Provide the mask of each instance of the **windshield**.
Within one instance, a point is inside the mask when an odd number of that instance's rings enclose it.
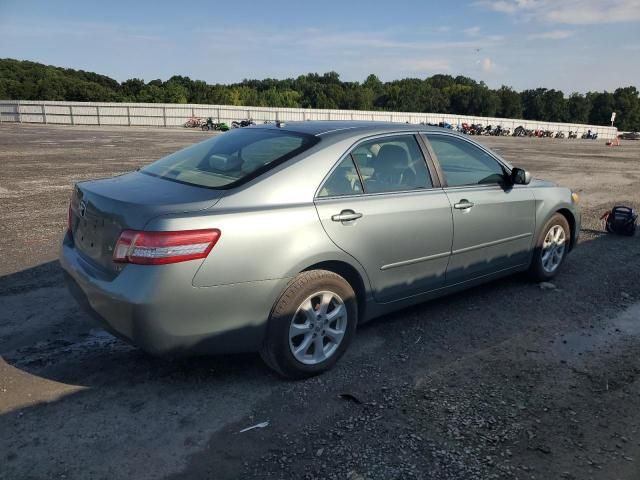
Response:
[[[318,141],[317,137],[287,131],[255,128],[242,128],[219,135],[176,152],[143,168],[141,172],[162,178],[192,185],[210,188],[227,188],[255,177],[284,161],[308,149]]]

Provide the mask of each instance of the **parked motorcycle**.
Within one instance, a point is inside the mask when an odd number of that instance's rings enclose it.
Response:
[[[514,137],[523,137],[528,136],[527,130],[522,126],[519,126],[515,128],[513,134]]]
[[[569,131],[568,138],[571,139],[577,139],[577,132],[571,131]]]
[[[213,121],[212,117],[208,117],[205,123],[202,124],[201,129],[204,131],[212,130],[217,131],[228,131],[229,127],[226,123],[222,122],[213,122]]]
[[[246,119],[238,121],[232,121],[232,128],[241,128],[246,127],[251,125],[255,125],[255,123],[252,119],[248,118],[250,119]]]
[[[482,135],[485,130],[485,126],[484,128],[481,124],[474,124],[470,125],[466,124],[467,126],[467,130],[463,133],[466,133],[470,135]]]
[[[194,128],[201,127],[203,123],[203,119],[202,118],[194,116],[190,118],[184,123],[184,127],[189,128]]]
[[[504,129],[501,125],[497,126],[491,130],[489,134],[492,136],[507,136],[511,133],[508,129]]]

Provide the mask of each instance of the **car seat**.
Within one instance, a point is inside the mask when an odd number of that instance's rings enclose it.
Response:
[[[406,150],[399,146],[390,144],[386,144],[381,147],[377,155],[372,161],[373,171],[371,178],[367,180],[366,190],[375,192],[401,190],[406,187],[411,188],[415,186],[415,174],[409,165],[409,158]]]

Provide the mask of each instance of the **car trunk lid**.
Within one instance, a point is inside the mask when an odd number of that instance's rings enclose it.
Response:
[[[152,218],[169,214],[191,212],[206,209],[214,205],[223,195],[222,191],[188,185],[152,176],[137,171],[120,176],[106,179],[77,183],[71,202],[71,220],[74,243],[76,247],[83,256],[94,264],[109,272],[116,272],[123,267],[112,261],[114,247],[122,230],[127,229],[142,230]]]

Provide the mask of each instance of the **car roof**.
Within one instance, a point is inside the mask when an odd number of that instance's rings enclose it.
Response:
[[[360,134],[365,133],[370,134],[407,131],[442,131],[442,128],[438,127],[419,124],[413,124],[392,122],[370,121],[362,121],[328,120],[326,121],[304,121],[284,122],[273,124],[258,125],[252,128],[269,128],[285,130],[317,136],[321,136],[324,138],[336,135],[341,136],[346,133],[351,134]]]
[[[273,124],[258,125],[250,128],[269,128],[313,135],[332,142],[336,142],[345,139],[351,139],[374,135],[398,132],[440,132],[463,138],[467,141],[472,143],[481,149],[489,152],[511,170],[512,165],[499,154],[489,149],[468,136],[449,128],[441,127],[432,125],[374,121],[326,120],[328,121],[306,121],[284,122]]]

